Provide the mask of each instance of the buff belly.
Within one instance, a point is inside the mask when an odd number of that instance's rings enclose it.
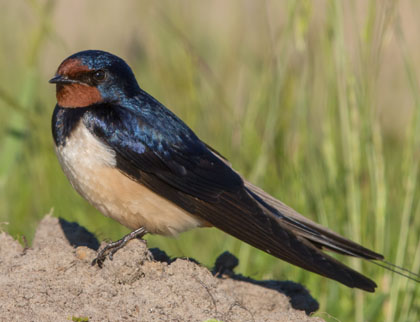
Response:
[[[63,170],[74,188],[89,202],[105,215],[114,219],[123,225],[133,230],[144,226],[148,232],[166,235],[174,235],[180,232],[205,224],[198,218],[153,192],[141,184],[132,180],[119,171],[116,167],[115,152],[93,136],[81,122],[67,139],[65,146],[56,146],[56,152]]]

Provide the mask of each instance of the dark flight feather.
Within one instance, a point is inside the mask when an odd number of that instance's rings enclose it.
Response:
[[[339,262],[321,251],[324,248],[348,255],[371,259],[382,259],[381,255],[375,253],[328,230],[300,215],[282,203],[241,178],[219,154],[202,143],[184,123],[154,99],[142,92],[135,105],[139,110],[134,109],[131,103],[129,108],[121,105],[100,104],[91,108],[83,117],[83,121],[89,130],[97,137],[115,150],[118,168],[126,175],[193,214],[205,220],[220,229],[272,255],[308,270],[340,282],[350,287],[354,287],[373,292],[376,286],[373,281]]]

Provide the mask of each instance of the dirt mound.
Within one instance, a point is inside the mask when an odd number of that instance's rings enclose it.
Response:
[[[99,243],[93,235],[77,224],[48,216],[41,221],[36,233],[32,248],[25,249],[7,233],[0,233],[0,319],[10,321],[195,321],[205,321],[211,319],[225,321],[322,321],[322,319],[309,317],[305,313],[313,312],[318,308],[318,304],[301,285],[291,282],[257,281],[233,274],[230,269],[234,267],[237,260],[229,254],[225,254],[217,260],[218,279],[207,269],[190,260],[180,259],[170,260],[163,251],[149,250],[143,241],[133,240],[124,248],[115,254],[113,261],[107,260],[102,269],[89,265],[95,256]]]

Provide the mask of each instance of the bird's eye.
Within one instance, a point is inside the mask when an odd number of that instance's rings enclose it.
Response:
[[[106,72],[103,70],[99,70],[95,71],[93,75],[93,79],[97,82],[101,82],[105,80],[107,76]]]

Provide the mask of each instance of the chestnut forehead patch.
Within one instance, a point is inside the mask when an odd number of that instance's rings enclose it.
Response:
[[[79,74],[84,72],[91,71],[91,69],[87,66],[82,64],[82,60],[74,58],[70,58],[62,62],[57,71],[57,75],[75,76]]]

